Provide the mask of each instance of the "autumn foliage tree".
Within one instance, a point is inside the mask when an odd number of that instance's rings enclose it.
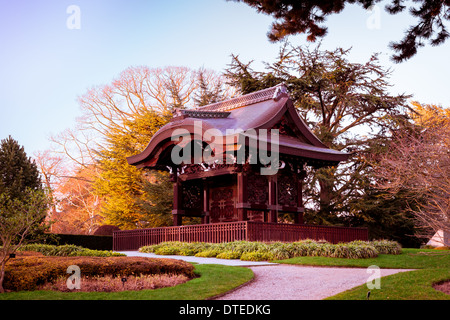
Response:
[[[128,131],[117,130],[108,132],[104,145],[98,149],[99,160],[98,165],[102,170],[95,181],[94,186],[96,193],[105,198],[105,202],[102,207],[102,212],[105,217],[105,223],[115,225],[122,228],[153,227],[160,225],[160,222],[165,221],[162,225],[167,225],[167,219],[154,219],[148,207],[145,211],[141,205],[145,193],[144,190],[146,185],[160,182],[151,179],[152,174],[146,173],[127,163],[126,157],[139,153],[144,149],[155,132],[167,122],[169,118],[154,111],[147,111],[137,116],[131,121],[126,120],[122,125],[127,126]],[[157,197],[153,199],[155,205],[163,199]]]
[[[412,213],[419,228],[418,234],[423,237],[428,237],[440,229],[450,233],[450,110],[434,105],[419,104],[414,102],[415,112],[412,116],[415,123],[393,133],[392,141],[382,159],[381,164],[377,169],[377,174],[384,179],[378,185],[378,189],[388,191],[391,196],[406,187],[413,196],[407,198],[408,208]],[[418,201],[417,195],[421,196],[423,201]]]
[[[103,223],[103,218],[100,214],[100,209],[102,198],[94,192],[93,184],[94,182],[93,177],[97,176],[93,166],[81,167],[69,176],[63,176],[54,190],[55,195],[58,199],[56,206],[57,208],[51,217],[52,227],[52,232],[56,233],[71,234],[93,234],[96,229]]]
[[[102,223],[115,225],[123,229],[167,225],[171,223],[170,216],[172,201],[172,192],[167,174],[146,172],[127,164],[126,157],[142,152],[155,132],[171,118],[174,108],[190,108],[196,105],[215,102],[229,96],[233,91],[231,87],[224,84],[223,76],[206,69],[193,70],[185,67],[152,68],[141,66],[128,68],[108,84],[91,88],[78,99],[83,115],[78,118],[76,128],[67,130],[52,138],[62,155],[78,168],[76,172],[82,172],[83,168],[88,168],[91,175],[89,194],[93,193],[101,199],[100,204],[96,209],[103,218]]]

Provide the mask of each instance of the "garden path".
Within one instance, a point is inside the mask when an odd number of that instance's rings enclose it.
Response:
[[[265,266],[249,267],[255,273],[255,279],[247,285],[245,285],[218,298],[218,300],[320,300],[326,298],[368,282],[372,284],[377,284],[374,278],[375,274],[366,268],[344,268],[290,265]],[[380,277],[391,275],[399,272],[410,271],[403,269],[378,269]],[[382,288],[382,278],[379,283]],[[377,289],[370,290],[375,293]]]
[[[376,284],[374,278],[376,274],[365,268],[319,267],[276,264],[277,263],[243,261],[235,259],[224,259],[195,257],[191,256],[158,255],[151,253],[143,253],[136,251],[122,251],[128,256],[141,256],[146,257],[178,259],[190,262],[194,262],[202,264],[220,264],[234,266],[243,266],[248,267],[254,272],[255,276],[254,280],[222,296],[217,298],[217,300],[320,300],[352,288],[363,284],[369,281]],[[378,276],[382,277],[394,274],[400,272],[412,271],[412,269],[378,269],[379,273]],[[379,284],[382,286],[382,279]],[[371,289],[376,292],[377,289]]]

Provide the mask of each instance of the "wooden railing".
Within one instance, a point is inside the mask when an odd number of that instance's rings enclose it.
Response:
[[[239,240],[258,241],[278,241],[289,242],[298,241],[304,239],[325,240],[332,243],[345,242],[356,240],[368,240],[368,232],[367,228],[354,228],[327,226],[306,225],[300,224],[285,224],[245,221],[233,222],[183,226],[154,228],[117,231],[113,232],[113,250],[118,251],[123,251],[136,250],[143,246],[169,241],[196,242],[207,242],[211,243],[228,242]]]
[[[321,240],[325,240],[332,243],[344,242],[348,242],[356,240],[368,240],[368,228],[354,228],[330,226],[307,225],[299,224],[280,224],[276,223],[254,222],[248,221],[248,236],[247,240],[252,241],[275,241],[292,242],[306,239]]]

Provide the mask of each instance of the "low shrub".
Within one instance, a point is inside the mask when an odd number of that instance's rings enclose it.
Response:
[[[83,256],[102,257],[111,257],[126,256],[126,255],[121,253],[109,251],[107,250],[98,250],[84,249],[82,250],[71,254],[68,256]]]
[[[242,253],[238,251],[234,251],[228,250],[230,251],[225,251],[218,254],[217,255],[216,257],[220,259],[240,259]]]
[[[179,253],[179,248],[171,247],[172,246],[168,246],[166,247],[162,247],[155,249],[154,253],[158,255],[178,255]]]
[[[97,250],[87,249],[79,246],[71,245],[60,245],[60,246],[45,244],[26,244],[19,249],[22,251],[30,251],[39,252],[46,256],[63,256],[61,257],[70,256],[97,256],[101,257],[120,256],[125,256],[125,254],[115,252],[106,250]]]
[[[285,259],[303,256],[317,256],[356,259],[372,258],[380,254],[397,254],[401,253],[401,247],[397,242],[384,240],[372,241],[356,241],[345,243],[332,244],[325,241],[317,241],[308,239],[292,243],[274,242],[265,243],[261,242],[237,241],[226,243],[195,243],[173,242],[161,243],[157,245],[143,247],[138,250],[142,252],[153,252],[157,254],[171,254],[194,255],[201,257],[214,257],[226,259],[242,259],[245,253],[252,253],[251,258],[255,252],[259,252],[258,260],[265,253],[271,253],[266,255],[270,260],[277,259]]]
[[[220,250],[218,249],[206,249],[208,250],[201,251],[195,254],[196,257],[216,257],[220,252]]]
[[[379,254],[391,254],[396,255],[401,253],[401,247],[399,243],[395,241],[383,240],[376,240],[368,242],[365,243],[375,247]],[[351,243],[358,243],[355,241]]]
[[[184,275],[190,278],[194,277],[194,268],[192,264],[179,260],[155,258],[135,257],[90,257],[86,256],[74,257],[53,257],[31,256],[19,256],[18,258],[9,260],[6,266],[5,271],[4,288],[7,290],[17,291],[24,290],[35,290],[37,287],[46,283],[56,281],[57,278],[63,276],[68,277],[67,268],[71,265],[77,265],[81,271],[81,276],[93,277],[96,276],[102,277],[108,275],[115,277],[120,276],[162,274],[171,274]]]
[[[147,289],[155,289],[173,286],[183,283],[190,279],[184,275],[164,274],[159,274],[157,275],[149,275],[131,276],[127,277],[127,281],[123,283],[120,277],[116,277],[109,275],[101,277],[97,276],[91,277],[82,277],[80,283],[81,281],[80,289],[75,291],[90,292],[94,291],[99,292],[114,292],[126,290],[131,290],[135,291]],[[70,292],[74,291],[67,287],[67,276],[60,276],[53,282],[48,282],[43,285],[37,287],[38,290],[49,290],[66,292]]]
[[[377,257],[378,256],[378,252],[376,248],[372,245],[368,244],[354,244],[350,243],[347,245],[349,249],[349,253],[347,257],[345,258],[354,259],[361,259]]]
[[[76,254],[77,252],[81,252],[84,248],[80,247],[81,246],[69,245],[64,245],[56,246],[58,245],[40,244],[28,244],[21,247],[20,250],[27,251],[32,251],[39,252],[46,256],[68,256]]]
[[[255,251],[251,252],[247,252],[243,253],[240,259],[246,261],[263,261],[274,260],[274,255],[270,252],[258,251]]]
[[[154,245],[144,246],[139,248],[139,252],[148,253],[154,253],[160,255],[177,255],[192,256],[196,254],[209,248],[210,244],[197,242],[192,243],[184,242],[165,242],[160,244]]]

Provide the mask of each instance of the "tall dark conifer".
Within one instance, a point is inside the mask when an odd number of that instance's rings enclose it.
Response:
[[[310,171],[305,186],[308,206],[305,215],[306,223],[356,225],[367,226],[367,222],[372,220],[370,216],[374,211],[368,210],[370,204],[366,205],[360,201],[368,190],[368,183],[374,178],[369,168],[362,157],[365,152],[371,149],[376,141],[380,142],[397,123],[407,120],[409,108],[406,101],[411,97],[407,94],[391,95],[389,81],[390,71],[380,65],[376,53],[366,63],[355,63],[348,60],[349,50],[339,48],[331,51],[301,47],[292,47],[286,42],[281,48],[279,56],[274,62],[266,63],[266,71],[256,71],[251,68],[251,63],[241,62],[237,56],[232,56],[232,61],[226,73],[230,84],[238,88],[241,93],[245,94],[283,83],[287,86],[291,98],[298,112],[321,141],[331,148],[352,154],[348,162],[341,164],[337,167],[328,167]],[[394,212],[403,202],[399,201],[389,204],[389,212]],[[398,220],[406,221],[403,215]],[[350,219],[350,217],[360,217],[361,219]]]
[[[28,188],[35,190],[43,189],[39,172],[36,164],[32,159],[28,157],[23,147],[20,146],[10,135],[8,138],[2,140],[0,146],[0,193],[7,193],[12,198],[20,198],[23,192]]]

